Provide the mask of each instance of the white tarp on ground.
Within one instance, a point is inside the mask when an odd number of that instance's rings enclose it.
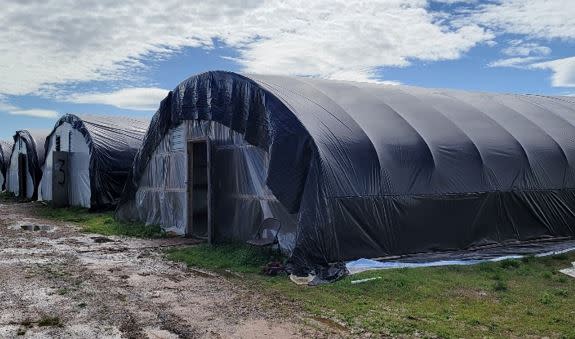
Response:
[[[560,270],[560,272],[570,276],[574,278],[575,278],[575,262],[572,263],[573,267]]]
[[[61,144],[60,151],[70,152],[69,157],[70,181],[68,194],[70,205],[75,206],[90,208],[91,202],[90,175],[89,171],[90,155],[90,150],[83,135],[69,123],[64,123],[57,128],[48,141],[49,150],[43,170],[43,175],[40,183],[39,196],[38,201],[52,201],[52,181],[53,159],[52,152],[56,151],[56,137],[59,136]]]
[[[410,262],[388,261],[378,261],[364,258],[346,263],[346,267],[350,275],[372,270],[392,269],[403,268],[433,267],[442,266],[461,266],[472,265],[487,262],[495,262],[512,259],[519,259],[525,257],[522,255],[507,255],[488,259],[466,260],[442,260],[426,262]],[[571,248],[558,251],[553,251],[537,254],[536,257],[542,257],[560,254],[575,251],[575,248]],[[575,264],[574,267],[571,271],[575,275]]]

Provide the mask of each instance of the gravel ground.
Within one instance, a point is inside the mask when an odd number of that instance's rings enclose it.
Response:
[[[75,226],[31,217],[36,204],[20,204],[1,202],[0,207],[0,337],[57,338],[250,338],[266,337],[271,338],[313,337],[327,335],[304,324],[309,324],[293,306],[257,293],[233,283],[233,279],[188,269],[181,265],[163,259],[159,246],[174,246],[190,243],[189,239],[171,239],[149,240],[114,237],[100,238],[96,235],[81,233]]]

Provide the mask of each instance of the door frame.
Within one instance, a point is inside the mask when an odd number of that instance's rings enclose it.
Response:
[[[193,212],[191,208],[193,204],[193,145],[200,143],[206,143],[207,179],[208,183],[207,194],[207,207],[208,211],[207,222],[207,240],[209,244],[213,243],[212,209],[212,192],[211,169],[211,145],[209,137],[201,137],[199,138],[192,138],[187,140],[186,145],[186,155],[187,159],[186,166],[186,236],[191,237],[193,233]]]
[[[70,170],[70,152],[60,151],[54,151],[50,154],[52,157],[52,178],[44,178],[44,180],[52,180],[52,200],[51,202],[52,206],[57,208],[66,207],[70,205],[69,201],[70,183],[69,179],[71,175]],[[56,190],[56,186],[63,186],[65,190],[65,200],[59,200],[60,196],[57,197]],[[61,172],[63,181],[62,183],[58,183],[56,179],[58,178],[57,173]],[[63,161],[62,167],[59,168],[58,172],[57,171],[57,162]]]
[[[23,153],[18,153],[18,179],[19,195],[19,199],[23,200],[27,199],[27,161],[28,163],[27,155]]]

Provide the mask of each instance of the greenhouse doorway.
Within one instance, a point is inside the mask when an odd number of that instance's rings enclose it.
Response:
[[[19,198],[22,199],[26,199],[27,197],[27,178],[26,169],[27,161],[26,154],[24,154],[20,153],[19,155],[18,153],[18,176]]]
[[[54,151],[53,154],[52,189],[52,203],[53,207],[67,207],[69,204],[69,183],[70,179],[69,172],[69,152]]]
[[[210,172],[211,166],[209,139],[196,140],[188,141],[187,150],[188,159],[187,174],[187,191],[188,197],[187,220],[187,235],[192,237],[205,239],[211,244],[213,239],[211,209],[211,187]]]

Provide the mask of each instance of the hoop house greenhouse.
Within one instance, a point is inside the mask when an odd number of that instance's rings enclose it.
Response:
[[[40,187],[41,194],[40,199],[46,201],[52,201],[54,206],[77,206],[95,209],[109,208],[117,203],[135,155],[140,146],[149,122],[142,119],[120,117],[80,115],[66,114],[58,120],[46,141],[45,153],[46,162],[43,168],[43,177]]]
[[[247,240],[255,234],[263,219],[272,217],[280,220],[279,245],[297,263],[326,263],[357,258],[464,249],[480,246],[575,236],[575,98],[483,93],[275,76],[243,75],[225,72],[209,72],[188,78],[164,99],[152,121],[117,213],[121,219],[139,219],[176,233],[224,239]]]
[[[4,191],[6,187],[6,181],[8,169],[10,161],[10,156],[12,149],[12,143],[4,140],[0,140],[0,191]]]
[[[13,136],[14,142],[10,158],[10,164],[8,172],[8,178],[7,191],[14,193],[17,197],[36,200],[38,193],[38,187],[42,174],[41,168],[44,163],[44,151],[43,153],[45,139],[48,133],[47,131],[37,131],[31,132],[27,130],[20,130]]]

